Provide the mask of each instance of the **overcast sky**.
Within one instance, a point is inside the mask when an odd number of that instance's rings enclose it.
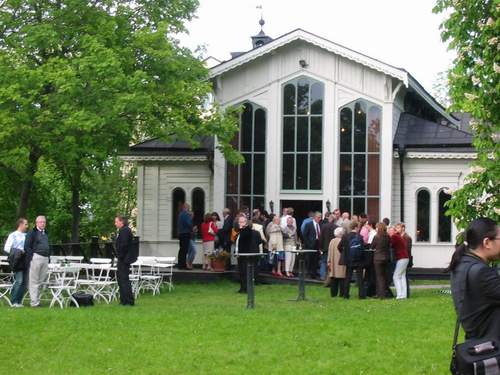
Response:
[[[181,38],[182,43],[191,48],[204,44],[207,50],[206,55],[223,60],[230,59],[230,51],[245,51],[251,48],[250,36],[259,33],[260,10],[256,9],[256,5],[262,5],[265,23],[264,30],[268,36],[275,38],[295,29],[300,28],[395,66],[407,69],[427,90],[432,92],[432,85],[438,73],[445,70],[450,66],[453,54],[447,50],[440,37],[439,24],[444,16],[431,13],[435,0],[254,0],[201,0],[197,13],[197,18],[187,25],[190,34]]]

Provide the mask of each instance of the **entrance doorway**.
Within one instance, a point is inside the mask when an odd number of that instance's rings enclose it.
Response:
[[[294,216],[296,220],[299,229],[303,220],[307,218],[310,211],[317,211],[322,212],[323,202],[320,200],[281,200],[280,203],[281,206],[280,211],[280,215],[283,208],[288,207],[292,207],[294,210]]]

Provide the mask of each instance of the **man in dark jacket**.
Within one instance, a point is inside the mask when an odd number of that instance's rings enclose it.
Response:
[[[328,250],[331,240],[335,238],[335,234],[334,233],[337,226],[334,221],[335,217],[332,213],[328,213],[325,215],[327,222],[321,225],[320,244],[320,254],[321,258],[320,265],[320,277],[327,282],[327,262]]]
[[[231,233],[233,226],[233,219],[230,211],[227,207],[223,211],[223,223],[222,227],[217,234],[219,238],[220,244],[224,251],[231,252]]]
[[[346,266],[346,277],[344,285],[344,298],[348,299],[350,296],[350,284],[354,271],[356,272],[356,280],[360,299],[366,299],[366,285],[364,277],[364,268],[365,262],[364,255],[364,246],[363,239],[359,233],[358,234],[360,225],[358,221],[351,221],[350,226],[351,232],[344,235],[339,245],[339,250],[343,253],[341,258]],[[356,256],[357,254],[361,254],[361,256]]]
[[[50,253],[50,248],[48,235],[45,229],[46,225],[46,220],[45,216],[37,216],[35,223],[35,228],[27,234],[24,247],[27,265],[27,269],[29,269],[29,281],[28,279],[30,298],[32,307],[40,307],[40,290],[43,284],[47,280],[49,259]]]
[[[134,305],[134,297],[132,291],[131,283],[129,277],[131,263],[136,261],[137,254],[134,250],[133,237],[131,230],[128,226],[128,221],[126,217],[120,216],[115,217],[115,225],[118,230],[118,235],[116,239],[116,249],[118,261],[117,268],[117,280],[119,288],[120,298],[120,304],[132,306]]]
[[[191,235],[193,231],[193,224],[192,217],[189,212],[190,207],[186,202],[183,206],[178,218],[178,232],[179,242],[178,263],[177,265],[179,269],[187,269],[186,259],[190,244],[191,239]]]
[[[258,254],[260,250],[259,246],[262,242],[259,232],[253,230],[251,224],[244,215],[240,215],[238,218],[239,233],[236,242],[236,252],[239,253],[246,254],[253,253]],[[254,269],[257,262],[257,257],[241,256],[243,257],[238,257],[238,266],[240,278],[240,288],[239,293],[247,293],[247,266],[250,261],[254,264]]]
[[[305,226],[302,234],[305,247],[305,249],[310,250],[317,250],[317,252],[312,252],[306,253],[306,267],[311,278],[317,278],[318,264],[319,260],[320,244],[321,229],[320,224],[322,217],[320,212],[316,212],[312,218],[312,221],[308,222]]]

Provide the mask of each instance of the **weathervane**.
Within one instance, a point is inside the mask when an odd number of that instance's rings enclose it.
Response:
[[[264,19],[263,18],[263,9],[262,5],[257,5],[256,8],[257,9],[261,11],[261,17],[259,21],[259,25],[261,26],[261,31],[263,31],[263,27],[265,23]]]

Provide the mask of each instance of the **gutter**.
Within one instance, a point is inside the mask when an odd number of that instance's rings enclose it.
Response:
[[[405,209],[404,211],[405,204],[404,197],[405,199],[404,188],[404,159],[406,155],[406,149],[404,144],[399,144],[398,147],[399,164],[400,174],[400,221],[404,223],[406,221],[404,220],[405,214]]]

